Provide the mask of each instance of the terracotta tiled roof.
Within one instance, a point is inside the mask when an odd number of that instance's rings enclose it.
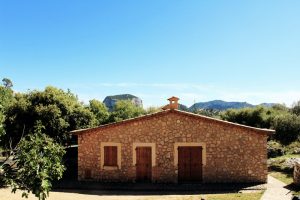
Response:
[[[167,109],[169,110],[165,110],[151,114],[145,115],[139,117],[128,119],[118,122],[111,123],[92,128],[74,130],[70,132],[75,135],[80,134],[92,131],[116,126],[120,126],[120,125],[134,122],[159,116],[168,114],[169,113],[175,113],[181,115],[197,118],[199,118],[210,121],[230,126],[233,126],[242,128],[269,135],[275,134],[275,130],[258,128],[244,125],[236,123],[226,121],[201,115],[196,114],[179,110],[175,109]]]

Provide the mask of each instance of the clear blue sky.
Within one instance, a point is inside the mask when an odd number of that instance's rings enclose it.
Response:
[[[181,98],[181,102],[189,106],[194,102],[221,99],[229,101],[246,101],[251,103],[276,102],[289,104],[300,99],[300,0],[277,1],[273,0],[242,1],[238,0],[210,1],[172,1],[164,0],[126,1],[90,0],[86,1],[64,0],[32,1],[0,0],[0,78],[7,77],[13,81],[15,90],[22,92],[35,89],[42,89],[49,84],[64,89],[70,88],[82,100],[86,102],[94,97],[101,100],[107,95],[130,93],[141,97],[146,105],[164,105],[167,97],[174,95]]]

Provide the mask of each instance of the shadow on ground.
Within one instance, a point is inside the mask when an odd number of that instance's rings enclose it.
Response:
[[[283,187],[285,188],[296,193],[300,193],[300,187],[298,186],[293,183],[290,184]]]
[[[77,193],[81,194],[98,195],[109,195],[113,196],[118,195],[141,195],[139,196],[148,195],[192,195],[214,193],[214,194],[223,193],[236,193],[242,191],[253,192],[260,191],[265,189],[265,184],[253,184],[255,183],[247,184],[236,184],[232,183],[220,184],[163,184],[141,183],[105,183],[93,182],[64,181],[54,185],[54,190],[52,191],[58,192]]]

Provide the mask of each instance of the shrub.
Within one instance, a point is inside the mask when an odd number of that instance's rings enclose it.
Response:
[[[296,141],[286,146],[285,147],[285,153],[290,154],[300,154],[300,141]]]
[[[300,134],[300,116],[298,116],[294,114],[286,114],[282,115],[279,115],[274,118],[272,127],[276,130],[276,133],[274,135],[274,139],[281,142],[283,144],[287,145],[295,141],[299,138]]]
[[[284,149],[281,144],[275,141],[269,141],[267,144],[268,159],[269,158],[271,158],[280,156],[284,155]]]

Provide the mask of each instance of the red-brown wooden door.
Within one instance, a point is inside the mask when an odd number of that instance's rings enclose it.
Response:
[[[181,182],[201,182],[202,180],[202,147],[178,147],[178,181]]]
[[[152,173],[152,166],[151,151],[151,147],[137,147],[136,150],[136,181],[146,182],[150,182],[151,181]]]

